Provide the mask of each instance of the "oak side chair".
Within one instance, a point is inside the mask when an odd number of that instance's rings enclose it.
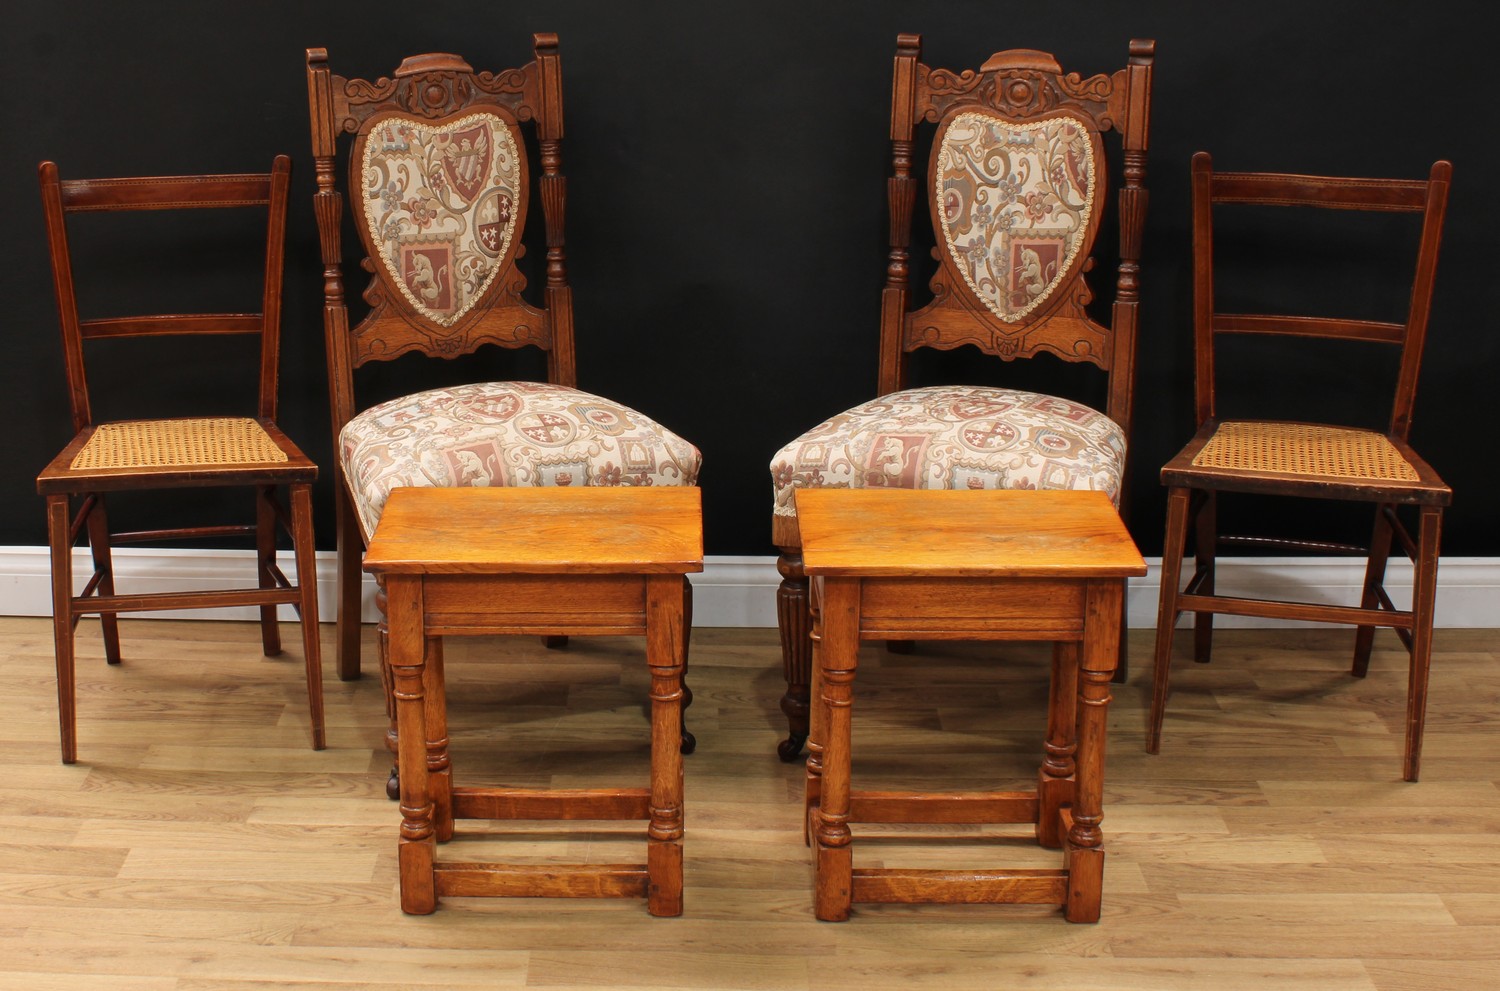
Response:
[[[307,74],[325,293],[324,314],[337,463],[338,671],[345,680],[358,677],[361,559],[391,490],[404,486],[695,485],[702,457],[694,446],[640,412],[576,388],[573,315],[564,239],[566,184],[562,170],[563,104],[558,39],[552,34],[534,35],[534,60],[519,68],[477,72],[457,55],[437,53],[406,58],[391,76],[370,81],[333,75],[324,49],[307,50]],[[365,364],[415,353],[449,360],[486,346],[541,348],[547,354],[547,381],[477,381],[405,395],[369,406],[356,400],[354,371]],[[335,161],[341,134],[353,135],[347,158],[348,205],[371,274],[363,317],[351,327],[343,280],[342,215],[346,202]],[[543,209],[545,282],[534,303],[523,297],[526,278],[518,267],[532,195]],[[532,185],[523,124],[538,145],[541,174]]]
[[[269,173],[62,180],[52,161],[40,165],[40,180],[56,299],[59,311],[75,437],[37,478],[38,492],[46,498],[51,559],[62,761],[77,761],[73,633],[80,615],[100,614],[107,663],[121,663],[117,614],[125,612],[258,605],[263,649],[268,657],[281,652],[276,606],[290,604],[300,615],[313,748],[325,746],[311,500],[317,468],[276,425],[282,273],[290,159],[279,155]],[[67,229],[82,213],[256,208],[266,217],[264,232],[249,248],[262,254],[264,267],[259,312],[166,314],[101,318],[81,316]],[[95,343],[167,336],[248,335],[259,337],[257,401],[253,416],[208,415],[199,417],[96,422],[84,357]],[[111,549],[116,543],[233,537],[252,534],[257,548],[257,588],[117,595]],[[118,491],[245,486],[255,489],[256,523],[111,533],[104,496]],[[75,595],[72,572],[73,544],[86,533],[94,571],[81,592]],[[298,582],[290,582],[275,561],[278,523],[290,534]],[[173,364],[180,381],[203,370],[187,358]],[[278,499],[277,488],[287,488],[289,509]],[[213,239],[207,258],[222,250],[222,242]]]
[[[779,551],[778,613],[787,690],[781,704],[791,733],[778,749],[782,760],[794,761],[807,737],[810,660],[808,597],[794,497],[797,488],[834,486],[954,489],[1098,489],[1120,504],[1131,420],[1141,241],[1147,198],[1144,186],[1154,41],[1131,41],[1127,66],[1109,75],[1066,74],[1052,55],[1033,50],[1002,50],[974,72],[939,69],[922,64],[920,35],[900,35],[897,42],[891,115],[892,171],[887,187],[890,240],[880,317],[879,397],[828,419],[780,449],[771,460],[774,494],[773,539]],[[968,345],[1008,362],[1046,354],[1099,367],[1106,377],[1104,412],[1052,395],[986,386],[907,387],[907,355],[921,348],[950,349]],[[1086,283],[1111,182],[1104,135],[1111,130],[1120,136],[1119,247],[1114,296],[1103,323],[1088,311],[1094,294]],[[928,294],[914,289],[910,247],[918,197],[929,210],[936,244]],[[916,163],[918,127],[931,139],[924,177]]]
[[[1451,176],[1451,163],[1436,161],[1425,180],[1395,180],[1215,171],[1209,154],[1200,152],[1192,159],[1196,435],[1160,472],[1169,490],[1147,751],[1158,753],[1167,698],[1175,622],[1183,612],[1195,612],[1194,655],[1200,663],[1210,660],[1213,613],[1356,625],[1353,675],[1367,675],[1375,627],[1390,626],[1410,652],[1403,778],[1417,781],[1426,704],[1442,515],[1452,491],[1408,443]],[[1264,285],[1265,309],[1255,313],[1221,312],[1215,298],[1216,255],[1216,209],[1236,212],[1283,208],[1412,213],[1421,217],[1411,292],[1403,320],[1383,321],[1283,314]],[[1216,348],[1223,335],[1244,335],[1264,341],[1266,335],[1391,345],[1400,352],[1389,422],[1385,432],[1319,423],[1221,419],[1216,384]],[[1364,555],[1368,560],[1359,607],[1235,597],[1215,592],[1215,563],[1220,546]],[[1362,502],[1375,506],[1373,534],[1368,548],[1292,538],[1222,534],[1216,525],[1219,494],[1228,492]],[[1412,608],[1397,609],[1383,585],[1393,539],[1414,563]],[[1178,588],[1188,533],[1195,535],[1195,571],[1183,590]],[[1417,518],[1415,539],[1396,511],[1404,506]],[[1336,264],[1350,264],[1341,253]]]

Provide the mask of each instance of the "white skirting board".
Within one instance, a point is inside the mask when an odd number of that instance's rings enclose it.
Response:
[[[1363,560],[1351,558],[1225,558],[1219,563],[1218,588],[1223,593],[1269,597],[1295,597],[1319,603],[1355,604],[1363,575]],[[775,591],[780,582],[773,556],[709,556],[703,573],[691,576],[694,587],[694,625],[704,627],[771,627],[776,625]],[[253,551],[123,548],[114,553],[118,592],[163,592],[197,588],[233,588],[253,582]],[[1436,626],[1448,628],[1500,626],[1500,558],[1442,558],[1439,569]],[[44,546],[0,546],[0,615],[43,616],[51,614],[49,554]],[[1159,591],[1160,559],[1148,559],[1149,575],[1129,582],[1128,617],[1131,628],[1155,627]],[[332,621],[334,555],[329,551],[317,555],[321,617]],[[1409,603],[1411,567],[1404,559],[1391,561],[1386,586],[1398,604]],[[160,617],[252,620],[259,614],[253,607],[165,612]],[[1222,615],[1214,622],[1223,627],[1291,625]],[[74,560],[76,588],[92,570],[87,550],[77,549]],[[374,581],[365,575],[364,620],[375,620]],[[295,571],[289,551],[279,561],[288,575]],[[289,607],[282,607],[285,618],[294,618]]]

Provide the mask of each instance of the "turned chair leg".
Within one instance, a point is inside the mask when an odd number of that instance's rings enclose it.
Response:
[[[693,701],[693,694],[687,683],[692,625],[692,612],[693,590],[691,582],[683,575],[683,624],[681,633],[682,647],[682,661],[681,688],[683,696],[679,713],[680,731],[680,753],[687,756],[696,750],[696,738],[687,728],[686,711]]]
[[[783,659],[783,671],[787,689],[779,704],[788,721],[789,735],[777,748],[779,758],[785,762],[794,762],[801,753],[809,731],[811,655],[811,632],[808,605],[808,580],[803,570],[800,548],[782,548],[776,565],[783,579],[777,594],[777,610]]]

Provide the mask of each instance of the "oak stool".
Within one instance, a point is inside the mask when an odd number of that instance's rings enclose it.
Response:
[[[399,852],[401,910],[415,915],[433,912],[439,896],[645,897],[652,916],[676,916],[682,912],[683,785],[680,725],[688,632],[687,573],[702,571],[701,501],[696,487],[468,488],[397,488],[391,495],[365,555],[364,567],[381,581],[387,599],[389,657],[397,716],[401,822]],[[650,788],[539,789],[453,786],[448,747],[442,637],[488,635],[644,635],[651,678]],[[451,840],[456,820],[648,820],[646,863],[607,865],[517,865],[436,861],[435,842]]]
[[[1109,685],[1117,663],[1125,578],[1144,575],[1147,568],[1107,495],[1101,491],[807,489],[796,492],[804,561],[811,583],[814,656],[812,714],[804,809],[815,844],[815,915],[825,921],[847,920],[852,902],[908,902],[1061,904],[1069,922],[1095,922],[1100,916],[1103,862],[1102,781]],[[905,792],[850,789],[852,692],[860,640],[1051,640],[1055,642],[1044,754],[1035,792]],[[1063,869],[957,870],[854,869],[850,822],[965,823],[1033,823],[1039,844],[1063,850]]]

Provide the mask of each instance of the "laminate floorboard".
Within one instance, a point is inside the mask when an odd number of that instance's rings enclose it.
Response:
[[[1105,800],[1106,870],[1101,923],[1070,926],[1049,906],[860,905],[846,924],[813,921],[810,860],[799,821],[802,766],[777,762],[782,684],[775,630],[696,630],[692,639],[690,723],[700,747],[686,762],[685,915],[653,920],[640,900],[445,899],[432,917],[402,916],[396,897],[397,806],[385,798],[384,708],[378,677],[326,682],[328,750],[310,751],[296,630],[286,627],[284,656],[261,657],[256,624],[124,620],[124,665],[105,666],[95,624],[79,627],[79,763],[59,763],[50,620],[0,617],[0,661],[13,703],[0,726],[0,988],[30,991],[226,991],[398,989],[965,989],[1409,991],[1500,987],[1500,638],[1495,631],[1437,631],[1421,782],[1399,780],[1407,659],[1392,635],[1382,632],[1367,680],[1347,675],[1352,632],[1340,630],[1221,631],[1211,666],[1178,657],[1160,757],[1143,753],[1150,632],[1132,632],[1133,679],[1113,693]],[[647,675],[638,639],[575,639],[561,652],[528,638],[451,640],[447,652],[455,781],[560,787],[645,784]],[[1040,645],[921,644],[911,656],[866,647],[856,688],[855,775],[859,787],[1029,787],[1040,751],[1049,651]],[[1021,827],[856,826],[856,862],[868,866],[1056,866]],[[440,858],[612,862],[641,859],[638,825],[513,822],[476,835],[471,823]]]

